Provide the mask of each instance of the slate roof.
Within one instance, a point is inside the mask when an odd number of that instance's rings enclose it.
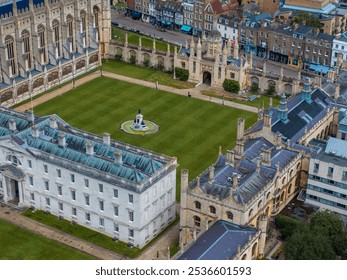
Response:
[[[235,166],[226,163],[226,158],[224,155],[220,155],[215,165],[215,178],[213,182],[209,182],[209,170],[206,170],[200,177],[200,187],[206,194],[218,197],[222,199],[232,195],[237,202],[241,204],[244,204],[251,200],[266,184],[274,178],[278,167],[280,171],[292,160],[299,154],[297,152],[284,149],[278,149],[271,143],[261,136],[260,138],[247,139],[245,143],[244,159],[240,160]],[[263,150],[271,150],[271,161],[269,166],[261,164],[260,168],[260,172],[256,172],[256,158],[262,156]],[[238,175],[238,187],[234,191],[232,186],[234,173]],[[196,179],[190,186],[192,188],[198,187]]]
[[[77,165],[84,166],[105,175],[113,175],[128,182],[139,183],[147,179],[163,168],[170,160],[170,158],[129,145],[118,142],[113,143],[110,145],[104,144],[101,137],[69,126],[66,122],[54,115],[57,121],[58,128],[50,128],[50,117],[35,117],[34,122],[40,133],[39,137],[32,136],[32,124],[27,118],[26,114],[19,113],[12,110],[0,107],[0,137],[11,137],[19,145],[28,151],[44,158],[53,157]],[[58,144],[58,135],[64,133],[66,138],[66,146],[63,147]],[[86,144],[92,141],[94,154],[90,155],[86,153]],[[9,120],[12,119],[16,122],[17,131],[13,132],[9,130]],[[120,164],[115,162],[115,153],[119,151],[122,155],[122,163]]]
[[[194,244],[177,259],[180,260],[218,260],[233,259],[237,253],[238,247],[239,246],[243,247],[247,244],[250,237],[254,237],[257,233],[256,229],[249,227],[242,227],[233,223],[227,222],[228,221],[219,220],[204,233],[200,236]]]
[[[285,141],[290,138],[291,143],[295,143],[298,140],[304,135],[305,128],[310,129],[321,119],[326,115],[327,111],[333,107],[334,100],[319,88],[315,88],[311,93],[311,97],[312,101],[308,102],[305,100],[301,100],[301,96],[302,95],[298,94],[289,99],[287,104],[288,110],[288,121],[286,122],[277,119],[277,108],[270,108],[270,115],[272,115],[272,130],[275,134],[282,133],[284,142]]]

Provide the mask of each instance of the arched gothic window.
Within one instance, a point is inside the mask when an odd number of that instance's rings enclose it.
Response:
[[[5,38],[6,52],[9,69],[9,73],[12,77],[13,74],[14,76],[16,72],[15,55],[14,44],[14,40],[12,36],[8,36]]]
[[[229,220],[233,220],[233,213],[229,211],[227,211],[227,217]]]
[[[201,218],[197,216],[195,216],[193,217],[194,223],[194,224],[196,227],[200,227],[201,223]]]
[[[74,48],[74,34],[73,21],[73,17],[70,15],[68,15],[66,20],[67,24],[67,35],[69,47],[69,51],[72,52]]]
[[[55,46],[56,50],[56,58],[59,58],[61,56],[60,41],[60,33],[59,22],[58,20],[54,20],[52,23],[53,33],[53,42]]]
[[[195,201],[194,204],[195,204],[195,208],[200,210],[201,208],[201,203],[199,201]]]
[[[23,47],[23,54],[25,58],[25,64],[26,70],[31,69],[31,54],[30,39],[30,35],[28,31],[26,30],[25,29],[22,33]]]
[[[46,37],[45,28],[43,25],[39,25],[37,29],[38,31],[38,45],[40,53],[40,62],[41,64],[45,64],[46,62]]]

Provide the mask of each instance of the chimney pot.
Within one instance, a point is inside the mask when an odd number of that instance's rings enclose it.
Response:
[[[237,173],[233,173],[233,189],[236,189],[238,185],[238,174]]]
[[[116,151],[115,154],[115,163],[120,164],[122,164],[122,153],[120,151]]]
[[[91,155],[95,154],[94,153],[94,144],[91,142],[87,142],[86,145],[86,154]]]
[[[32,127],[32,136],[36,138],[38,138],[40,133],[39,128],[35,125],[33,126]]]
[[[211,184],[214,180],[214,171],[215,169],[212,165],[209,170],[209,181]]]
[[[108,133],[104,133],[103,136],[103,143],[107,145],[110,145],[111,141],[110,138],[110,134]]]
[[[55,116],[51,116],[50,119],[50,127],[53,128],[57,128],[56,116],[55,118]]]
[[[16,131],[16,123],[14,119],[10,119],[9,122],[9,130],[14,131]]]
[[[58,135],[58,145],[62,147],[65,147],[66,145],[66,135],[63,133],[62,133]]]

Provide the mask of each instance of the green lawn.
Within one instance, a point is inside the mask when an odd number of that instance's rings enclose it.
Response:
[[[225,100],[234,101],[232,102],[248,105],[254,107],[260,107],[260,108],[264,105],[265,109],[269,108],[270,97],[265,95],[261,95],[256,99],[252,101],[247,100],[243,100],[232,97],[232,94],[227,93],[223,94],[222,92],[218,92],[211,90],[204,90],[200,92],[204,95],[210,96],[222,99],[224,94],[224,98]],[[279,97],[272,97],[273,107],[277,107],[279,105],[280,99]]]
[[[70,221],[64,220],[59,220],[55,215],[48,214],[43,211],[37,211],[33,212],[29,209],[22,213],[22,214],[27,217],[54,228],[67,233],[71,235],[99,246],[118,253],[131,258],[135,258],[156,240],[161,237],[164,232],[165,232],[178,222],[178,217],[168,226],[162,231],[153,239],[142,248],[140,249],[135,247],[129,248],[126,243],[120,241],[114,242],[111,237],[105,235],[90,229],[77,224],[73,226]]]
[[[182,168],[188,168],[190,172],[190,181],[199,174],[217,159],[219,146],[222,146],[224,151],[234,147],[235,141],[237,118],[242,117],[246,119],[246,127],[251,126],[256,120],[256,114],[187,97],[169,93],[103,77],[99,78],[80,86],[76,89],[36,107],[35,114],[40,115],[46,115],[56,113],[71,125],[89,131],[99,134],[109,132],[113,139],[128,143],[161,153],[177,157],[180,165],[178,169],[178,177]],[[157,134],[145,136],[128,135],[119,129],[123,121],[134,119],[138,109],[141,108],[145,119],[152,121],[161,127]]]
[[[138,46],[139,44],[139,37],[141,36],[142,38],[141,43],[143,48],[148,48],[152,49],[153,47],[153,39],[150,37],[133,32],[124,30],[120,28],[114,27],[112,27],[112,39],[119,42],[124,43],[125,41],[125,34],[128,33],[128,44]],[[156,40],[156,50],[159,51],[167,53],[167,43],[159,40]],[[170,44],[170,52],[174,54],[174,45]]]
[[[130,77],[147,81],[154,82],[158,81],[159,84],[168,86],[176,88],[184,89],[191,88],[195,86],[195,84],[187,82],[176,80],[172,78],[172,74],[166,73],[162,71],[144,67],[133,65],[132,64],[114,60],[104,61],[103,62],[103,70],[122,75]]]
[[[96,258],[91,256],[41,236],[4,221],[0,220],[1,237],[0,240],[0,259],[5,260],[92,260]]]

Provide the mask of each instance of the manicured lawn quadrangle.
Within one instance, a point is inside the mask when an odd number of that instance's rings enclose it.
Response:
[[[124,142],[167,155],[177,157],[179,165],[178,176],[182,167],[190,170],[190,180],[199,174],[217,159],[219,146],[223,146],[223,151],[234,147],[235,143],[237,118],[245,118],[247,127],[253,124],[256,120],[256,114],[187,97],[169,93],[113,79],[102,77],[94,80],[36,107],[35,114],[41,116],[55,113],[73,126],[98,134],[106,132],[110,133],[113,139]],[[133,119],[140,107],[145,120],[149,120],[159,125],[160,131],[156,134],[145,136],[139,136],[129,135],[120,130],[120,126],[124,121]],[[177,188],[177,198],[179,198],[179,188]]]

